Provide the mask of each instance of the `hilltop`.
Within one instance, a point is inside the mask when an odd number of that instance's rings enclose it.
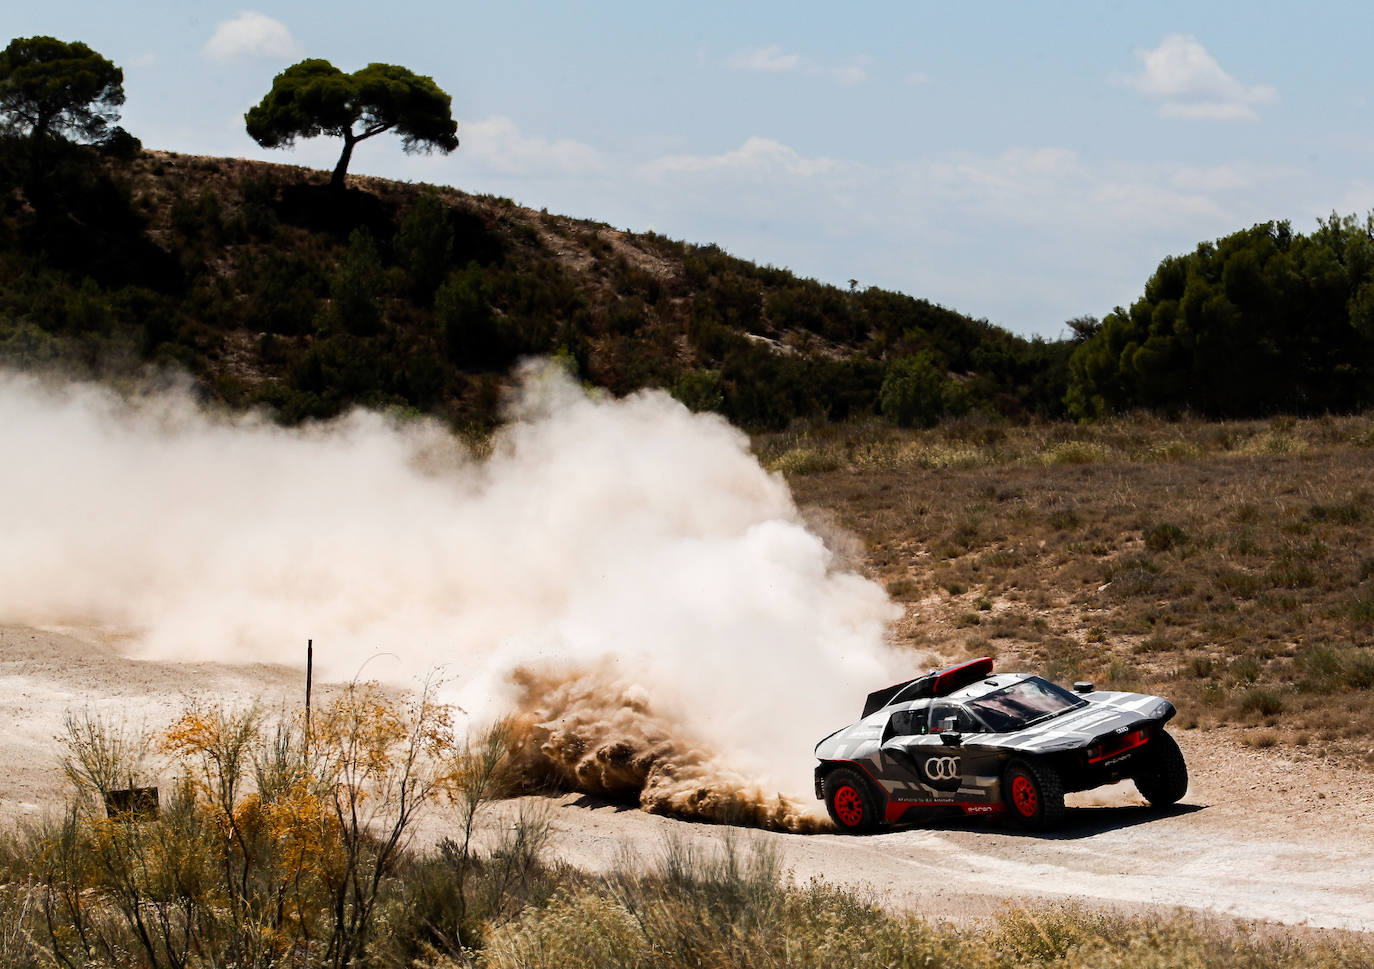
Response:
[[[800,417],[834,420],[883,411],[904,424],[972,411],[1011,417],[1061,415],[1071,343],[1034,341],[921,299],[875,288],[842,289],[732,256],[714,245],[698,245],[521,207],[510,200],[441,187],[350,175],[346,192],[329,191],[326,173],[289,165],[131,149],[103,154],[70,147],[53,178],[56,199],[50,211],[36,212],[16,187],[5,193],[0,233],[0,361],[27,368],[53,366],[108,378],[168,365],[189,371],[207,397],[234,407],[267,406],[285,423],[328,417],[356,404],[437,414],[456,426],[483,427],[495,422],[507,373],[521,355],[558,354],[588,383],[620,396],[648,386],[667,389],[696,410],[715,410],[746,428],[779,428]]]

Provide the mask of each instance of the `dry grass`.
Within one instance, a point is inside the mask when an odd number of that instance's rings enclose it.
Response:
[[[52,966],[199,969],[231,965],[416,969],[583,967],[731,969],[735,967],[948,967],[988,969],[1209,966],[1219,969],[1374,969],[1374,948],[1359,934],[1276,928],[1185,912],[1118,915],[1078,906],[1010,906],[997,917],[956,927],[885,908],[874,897],[815,880],[798,887],[784,871],[774,843],[750,839],[728,828],[714,847],[669,839],[655,860],[625,854],[606,876],[594,876],[542,860],[547,819],[523,815],[489,853],[470,854],[467,841],[444,843],[436,856],[400,846],[388,875],[367,864],[356,873],[364,883],[380,875],[378,904],[367,921],[367,944],[348,952],[329,946],[324,924],[330,905],[287,905],[302,886],[297,877],[275,884],[262,864],[284,848],[282,837],[247,826],[272,799],[261,785],[272,781],[259,771],[258,792],[220,804],[221,774],[205,775],[197,803],[165,810],[157,821],[111,822],[89,814],[90,792],[74,801],[65,820],[38,831],[0,834],[0,965],[26,969]],[[214,718],[193,710],[164,735],[176,746],[225,753],[250,734],[257,714]],[[453,779],[472,810],[488,796],[505,743],[494,734],[485,744],[464,749]],[[286,839],[325,834],[319,850],[295,856],[311,871],[330,855],[327,831],[343,822],[326,811],[290,826]],[[78,753],[89,738],[110,739],[98,728],[74,737]],[[396,759],[379,749],[376,767],[394,771]],[[195,764],[188,764],[188,790],[197,786]]]
[[[493,926],[583,880],[578,873],[543,863],[542,852],[550,829],[546,814],[530,809],[496,831],[482,850],[474,839],[476,813],[499,795],[510,752],[508,728],[499,723],[477,742],[458,742],[429,684],[405,705],[366,684],[355,684],[320,706],[307,726],[298,718],[268,723],[255,706],[242,710],[192,704],[165,732],[133,736],[89,716],[68,718],[64,767],[74,790],[63,815],[26,830],[0,833],[0,967],[207,969],[218,966],[407,967],[421,954],[463,955]],[[141,760],[153,748],[169,759],[168,770],[178,778],[151,813],[106,815],[112,785],[139,784]],[[455,832],[430,853],[411,849],[413,822],[439,799],[457,805]]]
[[[949,658],[982,652],[1056,676],[1167,694],[1181,707],[1181,724],[1246,731],[1280,729],[1278,744],[1302,733],[1311,754],[1371,757],[1374,728],[1374,420],[1370,416],[1254,422],[1171,422],[1141,416],[1094,425],[1046,425],[1017,428],[967,421],[912,433],[872,423],[797,429],[755,441],[761,459],[786,474],[801,505],[825,508],[864,542],[866,570],[908,607],[900,635],[915,647]]]
[[[784,883],[775,860],[761,845],[751,849],[728,842],[713,857],[670,844],[656,871],[623,870],[603,883],[560,894],[491,934],[481,964],[497,969],[654,966],[732,969],[736,967],[959,967],[965,969],[1004,967],[1142,967],[1207,966],[1219,969],[1306,967],[1369,969],[1374,955],[1363,938],[1339,933],[1278,933],[1259,926],[1179,912],[1168,915],[1119,916],[1075,906],[1010,907],[1001,915],[980,925],[957,928],[886,910],[867,897],[817,881],[798,887]]]

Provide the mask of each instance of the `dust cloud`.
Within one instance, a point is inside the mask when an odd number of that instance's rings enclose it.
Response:
[[[521,723],[526,765],[579,790],[638,800],[650,810],[796,829],[810,825],[812,746],[821,736],[855,718],[865,693],[911,671],[883,644],[897,611],[877,585],[843,569],[821,539],[806,527],[782,478],[759,467],[744,435],[716,417],[693,414],[661,392],[615,400],[586,392],[556,366],[531,364],[521,371],[504,426],[479,457],[437,423],[357,411],[330,423],[284,430],[263,417],[212,413],[175,387],[119,395],[91,384],[58,384],[0,371],[0,623],[88,629],[116,637],[136,658],[302,663],[306,637],[314,638],[317,675],[405,682],[439,669],[453,701],[478,720],[515,712]]]

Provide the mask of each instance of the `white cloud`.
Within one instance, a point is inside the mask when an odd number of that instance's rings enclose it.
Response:
[[[754,136],[747,139],[739,148],[716,155],[678,155],[662,157],[640,166],[640,174],[649,178],[659,178],[670,175],[709,172],[727,172],[765,174],[785,174],[795,176],[809,177],[833,170],[836,164],[833,160],[824,158],[807,158],[786,145],[771,139]]]
[[[835,65],[821,65],[796,53],[785,53],[779,44],[771,44],[766,46],[742,51],[729,58],[728,66],[734,69],[757,73],[802,73],[824,76],[842,84],[852,85],[864,82],[868,76],[868,66],[872,60],[866,55],[858,55],[847,63]]]
[[[844,65],[830,69],[828,74],[841,84],[850,85],[862,83],[867,79],[867,68],[871,58],[861,55],[853,60],[850,64]]]
[[[1015,148],[1008,150],[1002,157],[1002,164],[1014,175],[1071,175],[1077,173],[1080,167],[1077,153],[1070,149],[1054,147],[1033,148],[1035,149]]]
[[[1161,117],[1191,120],[1257,120],[1255,105],[1271,102],[1277,97],[1271,85],[1245,85],[1225,71],[1197,39],[1189,35],[1174,34],[1166,36],[1157,48],[1136,52],[1143,64],[1143,73],[1125,78],[1125,82],[1152,97],[1161,100],[1159,111]]]
[[[554,173],[563,174],[588,174],[601,171],[604,167],[604,160],[598,151],[587,144],[569,139],[550,140],[522,133],[514,121],[505,117],[494,117],[489,119],[462,123],[459,130],[461,161],[473,160],[490,170],[508,174]]]
[[[908,85],[915,86],[920,86],[929,83],[930,79],[929,75],[924,72],[913,72],[906,76],[905,81]]]
[[[1252,176],[1240,166],[1235,164],[1219,164],[1208,166],[1184,166],[1175,170],[1170,179],[1173,185],[1182,189],[1211,192],[1224,191],[1235,191],[1245,189],[1251,184]]]
[[[730,59],[729,65],[736,69],[764,73],[785,73],[797,71],[802,67],[803,61],[799,53],[784,54],[780,46],[774,44],[759,48],[739,52]]]
[[[275,19],[254,11],[242,11],[235,19],[223,21],[218,24],[213,35],[203,48],[203,53],[213,61],[224,62],[246,58],[280,60],[291,60],[301,57],[304,51],[285,25]]]
[[[1205,192],[1172,189],[1147,177],[1137,179],[1105,180],[1096,184],[1085,199],[1091,206],[1100,207],[1103,214],[1110,213],[1120,219],[1131,219],[1136,225],[1157,228],[1197,222],[1197,218],[1205,218],[1218,225],[1227,225],[1226,208]]]

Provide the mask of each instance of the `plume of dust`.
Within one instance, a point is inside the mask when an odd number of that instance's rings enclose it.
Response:
[[[505,425],[481,460],[438,424],[357,411],[330,423],[284,430],[263,417],[210,414],[177,388],[121,396],[88,384],[55,385],[0,371],[0,622],[36,626],[79,626],[117,634],[134,655],[167,660],[286,661],[312,636],[320,675],[405,680],[441,668],[452,683],[451,700],[480,720],[516,712],[526,729],[523,763],[580,790],[639,798],[651,810],[796,828],[811,798],[811,748],[819,737],[853,719],[865,692],[910,672],[883,642],[897,611],[877,585],[843,568],[802,519],[782,478],[759,467],[744,435],[716,416],[694,415],[664,393],[648,392],[617,400],[586,393],[555,366],[529,365],[519,375]]]

